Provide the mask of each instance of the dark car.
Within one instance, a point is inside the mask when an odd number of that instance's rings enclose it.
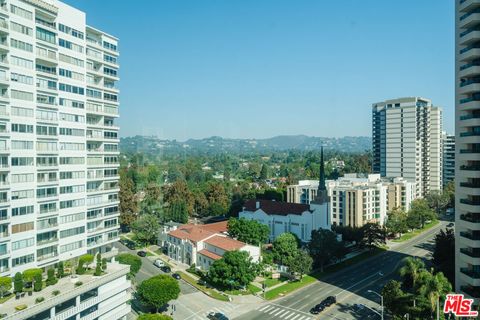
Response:
[[[325,308],[325,306],[321,303],[319,304],[317,304],[317,305],[310,309],[310,313],[314,314],[318,314],[324,310]]]
[[[181,278],[181,277],[178,273],[174,273],[173,275],[172,273],[172,277],[178,280],[182,279]]]
[[[454,227],[454,223],[452,222],[448,224],[447,227]]]
[[[171,268],[168,266],[165,266],[161,267],[161,270],[166,273],[170,273],[171,272]]]
[[[207,284],[205,280],[200,279],[197,283],[202,286],[206,286]]]
[[[225,314],[212,312],[207,315],[207,317],[208,319],[213,320],[230,320],[224,315]]]
[[[141,250],[142,251],[138,251],[137,254],[138,256],[142,257],[146,257],[147,255],[147,253],[146,252]]]
[[[332,305],[336,303],[336,297],[334,296],[329,296],[321,302],[327,307]]]

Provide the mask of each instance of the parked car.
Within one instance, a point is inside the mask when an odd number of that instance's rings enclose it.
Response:
[[[156,259],[153,264],[157,267],[160,268],[161,268],[166,265],[164,263],[162,260],[158,259]]]
[[[336,297],[334,296],[328,296],[327,298],[322,301],[322,303],[324,303],[327,307],[332,305],[336,303]]]
[[[141,257],[146,257],[147,255],[147,253],[145,251],[141,250],[137,252],[137,255]]]
[[[178,273],[174,273],[173,275],[172,273],[172,277],[178,280],[182,279],[181,278],[181,277]]]
[[[311,308],[310,311],[311,314],[318,314],[324,310],[325,308],[321,302],[320,304],[318,304]]]
[[[447,223],[447,227],[454,227],[454,223],[452,222],[448,224]]]
[[[230,320],[224,314],[220,313],[210,312],[207,316],[208,319],[213,320]]]
[[[165,265],[166,266],[161,267],[161,270],[166,273],[170,273],[171,272],[171,268],[170,267]]]

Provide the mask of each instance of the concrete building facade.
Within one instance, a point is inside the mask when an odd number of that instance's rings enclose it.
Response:
[[[407,97],[379,102],[372,105],[373,166],[374,173],[380,173],[382,177],[402,177],[416,184],[416,197],[423,197],[432,190],[442,190],[442,155],[441,144],[442,122],[442,109],[432,105],[430,100],[418,97]]]
[[[444,133],[442,135],[442,139],[443,161],[443,184],[444,186],[450,182],[454,181],[455,175],[455,136]]]

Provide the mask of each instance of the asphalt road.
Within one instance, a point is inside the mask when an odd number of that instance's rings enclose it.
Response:
[[[441,221],[437,226],[406,242],[394,244],[390,250],[368,259],[358,264],[351,266],[329,275],[316,283],[292,293],[283,298],[261,304],[256,309],[236,318],[240,320],[263,319],[301,320],[316,319],[380,319],[379,315],[374,312],[370,308],[380,313],[380,297],[367,291],[372,290],[380,292],[385,284],[389,280],[398,278],[397,268],[402,265],[402,261],[405,257],[414,256],[429,258],[433,245],[433,237],[440,229],[445,227],[448,221]],[[309,313],[310,309],[329,295],[337,296],[337,304],[325,310],[319,315],[315,316]],[[368,307],[359,307],[354,304],[362,304]]]

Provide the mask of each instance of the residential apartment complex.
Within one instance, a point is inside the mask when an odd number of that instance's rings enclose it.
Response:
[[[444,132],[442,135],[442,139],[443,161],[443,185],[453,181],[455,176],[455,135],[449,135]]]
[[[345,174],[345,176],[335,180],[326,180],[326,186],[331,203],[330,208],[330,220],[332,224],[340,225],[361,226],[368,222],[377,222],[383,224],[389,211],[395,208],[401,208],[405,210],[409,210],[411,203],[415,198],[415,183],[410,182],[402,178],[381,178],[379,174],[361,175],[363,174]],[[297,185],[292,185],[287,187],[287,201],[295,203],[309,204],[311,199],[316,196],[319,183],[313,180],[303,180]]]
[[[258,262],[260,258],[260,247],[250,245],[227,236],[227,221],[221,222],[203,225],[197,225],[191,224],[183,225],[169,232],[164,243],[168,256],[176,261],[189,265],[195,264],[199,270],[207,271],[213,262],[220,259],[228,251],[232,251],[236,250],[248,252],[253,262]]]
[[[380,173],[382,177],[402,177],[416,184],[416,197],[424,197],[431,190],[442,190],[442,155],[441,144],[442,122],[442,110],[438,107],[433,106],[430,100],[417,97],[407,97],[374,103],[372,109],[373,161],[373,169],[375,173]]]
[[[129,266],[116,263],[108,263],[104,274],[100,276],[94,276],[90,274],[78,275],[77,281],[83,284],[77,287],[70,277],[61,278],[57,284],[45,288],[39,292],[35,292],[30,296],[21,297],[20,300],[15,299],[11,299],[2,304],[2,312],[8,315],[1,319],[10,320],[39,320],[62,319],[96,319],[101,320],[120,319],[125,320],[131,309],[129,302],[131,298],[129,291],[132,283],[127,278],[130,268]],[[14,308],[21,304],[25,304],[27,308],[19,311]],[[44,298],[43,302],[35,302],[38,297]],[[51,293],[56,290],[59,292],[56,296]]]
[[[116,38],[86,25],[86,14],[57,0],[1,0],[0,11],[0,234],[0,276],[10,275],[28,268],[43,267],[87,253],[106,252],[118,237],[118,128],[115,123],[118,116],[118,42]]]
[[[456,146],[455,191],[455,213],[456,223],[455,227],[456,251],[455,257],[456,279],[455,283],[457,292],[461,292],[473,298],[480,298],[480,144],[480,28],[480,3],[476,0],[455,0],[456,9],[455,18],[456,31],[455,36],[455,77],[455,140]]]

